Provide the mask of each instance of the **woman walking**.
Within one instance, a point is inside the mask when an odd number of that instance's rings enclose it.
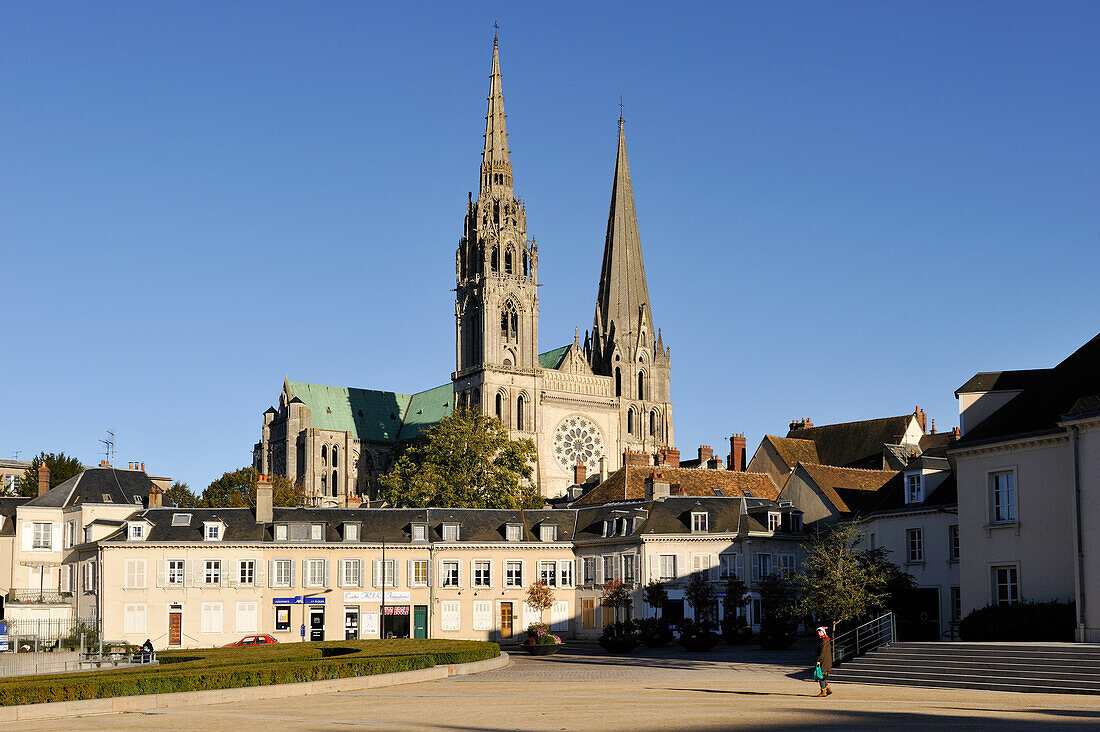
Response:
[[[832,692],[828,682],[828,676],[832,667],[832,644],[828,634],[828,629],[825,625],[817,629],[818,640],[817,644],[816,663],[814,675],[820,686],[820,692],[817,697],[829,696]]]

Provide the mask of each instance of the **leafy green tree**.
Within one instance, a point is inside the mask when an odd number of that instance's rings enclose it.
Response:
[[[655,610],[655,615],[658,617],[664,606],[668,601],[668,593],[665,584],[655,580],[651,580],[643,589],[643,598],[644,602]]]
[[[812,540],[801,574],[795,577],[803,613],[811,614],[820,621],[831,622],[834,630],[839,623],[855,620],[883,606],[888,596],[889,571],[880,562],[867,560],[868,553],[856,548],[862,537],[861,532],[852,524],[843,524],[819,533]]]
[[[20,496],[33,497],[38,495],[38,470],[44,461],[49,469],[49,485],[51,489],[82,472],[84,468],[82,462],[74,457],[66,456],[63,452],[55,454],[42,452],[31,461],[31,465],[20,478],[17,485],[17,491]]]
[[[253,467],[245,467],[225,474],[211,483],[199,498],[198,506],[215,508],[224,507],[256,507],[256,486],[259,473]],[[304,491],[284,476],[274,475],[272,478],[274,506],[299,506],[304,500]]]
[[[182,508],[191,508],[200,506],[200,499],[195,493],[191,491],[186,483],[175,481],[169,489],[164,492],[163,498],[166,503],[171,502],[174,506]]]
[[[704,633],[708,632],[713,622],[712,611],[716,602],[716,596],[713,587],[703,574],[698,572],[692,574],[684,590],[684,596],[689,606],[693,608],[696,622]]]
[[[380,496],[393,505],[401,507],[425,507],[430,506],[511,509],[542,507],[543,502],[531,480],[537,451],[531,439],[511,440],[503,424],[495,418],[472,412],[455,412],[427,431],[425,443],[410,447],[395,464],[392,471],[379,479],[381,486]]]
[[[614,612],[617,620],[620,616],[620,610],[624,611],[622,614],[624,620],[628,619],[625,611],[633,606],[633,599],[630,592],[621,579],[612,579],[604,585],[600,602],[601,606],[611,608]]]

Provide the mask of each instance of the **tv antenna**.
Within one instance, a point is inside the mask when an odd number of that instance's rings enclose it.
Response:
[[[19,459],[19,456],[21,452],[21,450],[18,450],[14,451],[14,459],[17,460]]]
[[[110,463],[113,459],[115,452],[115,433],[111,430],[106,430],[108,437],[105,439],[98,440],[104,445],[106,462]]]

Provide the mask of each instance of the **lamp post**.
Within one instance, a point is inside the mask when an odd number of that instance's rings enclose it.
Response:
[[[379,616],[379,638],[384,640],[385,636],[384,622],[385,616],[385,593],[387,580],[386,547],[386,541],[392,539],[398,539],[403,537],[391,536],[387,535],[381,537],[382,551],[382,557],[380,570],[381,592],[381,598]]]

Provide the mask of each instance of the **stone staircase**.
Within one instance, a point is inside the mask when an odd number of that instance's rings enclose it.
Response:
[[[830,680],[852,683],[1050,693],[1100,694],[1100,644],[1037,643],[901,642],[887,645],[836,666],[830,676]]]

